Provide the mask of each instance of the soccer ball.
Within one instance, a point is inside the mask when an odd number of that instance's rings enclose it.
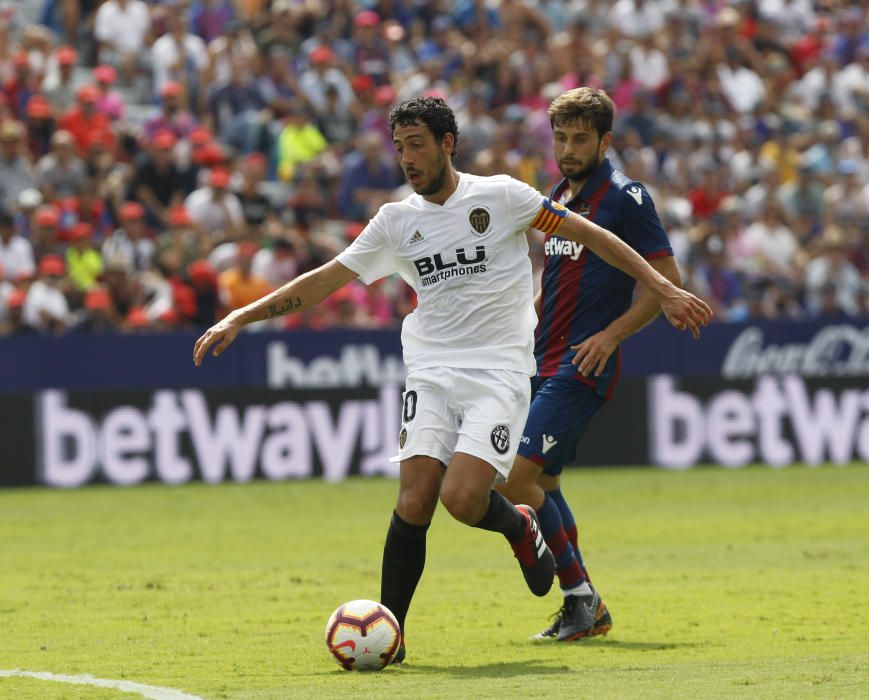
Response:
[[[393,614],[383,605],[375,601],[360,599],[341,604],[332,614],[326,624],[325,636],[327,647],[339,664],[346,670],[380,670],[392,661],[400,645],[401,634],[399,625]]]

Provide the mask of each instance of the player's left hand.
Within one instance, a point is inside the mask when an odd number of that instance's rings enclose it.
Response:
[[[688,329],[694,338],[698,339],[700,335],[700,329],[708,324],[713,314],[712,310],[705,302],[688,292],[673,285],[664,298],[660,301],[662,311],[669,322],[676,328],[680,330]]]
[[[602,373],[609,358],[618,346],[618,341],[605,329],[587,338],[579,344],[570,346],[571,350],[577,351],[571,363],[578,367],[578,372],[585,377],[593,373],[597,377]]]

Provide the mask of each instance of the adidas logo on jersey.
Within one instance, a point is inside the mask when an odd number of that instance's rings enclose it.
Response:
[[[423,242],[424,238],[420,232],[417,229],[410,239],[408,245],[412,245]]]

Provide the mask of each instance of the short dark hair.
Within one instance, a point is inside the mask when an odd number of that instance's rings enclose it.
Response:
[[[579,122],[587,123],[594,127],[600,137],[612,131],[615,109],[613,101],[604,91],[588,87],[581,87],[564,92],[552,101],[548,110],[551,126],[567,125]]]
[[[392,109],[389,115],[390,130],[392,134],[397,126],[409,126],[419,122],[427,126],[438,142],[442,142],[444,135],[450,132],[454,137],[454,143],[451,156],[455,158],[459,135],[455,115],[451,109],[444,100],[438,97],[415,97],[401,103]]]

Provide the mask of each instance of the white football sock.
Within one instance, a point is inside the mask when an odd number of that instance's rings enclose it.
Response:
[[[580,585],[563,591],[563,594],[565,597],[570,596],[583,596],[592,594],[592,590],[589,585],[587,581],[583,581]]]

